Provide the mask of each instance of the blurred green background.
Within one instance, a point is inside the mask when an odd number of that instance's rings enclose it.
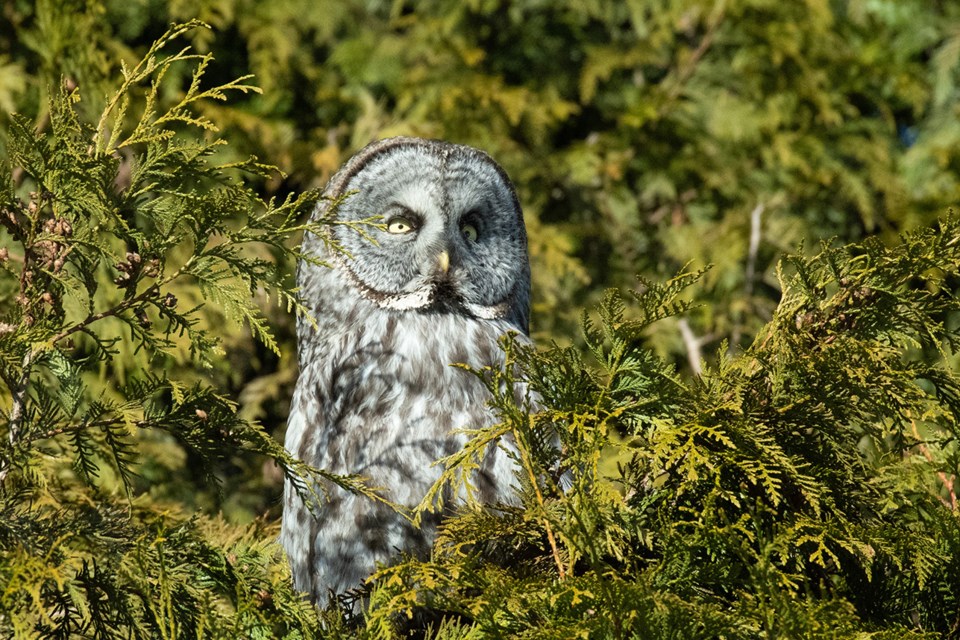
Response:
[[[63,81],[79,86],[83,109],[93,118],[119,77],[118,59],[133,63],[171,23],[199,17],[214,29],[193,31],[193,46],[217,58],[207,77],[212,84],[252,72],[263,93],[202,107],[230,143],[222,153],[274,163],[284,175],[251,185],[265,196],[279,196],[323,185],[344,160],[373,139],[401,134],[440,138],[481,147],[501,163],[516,183],[529,229],[534,285],[533,337],[540,343],[579,344],[578,318],[608,287],[635,287],[635,275],[664,280],[685,265],[713,267],[690,294],[700,305],[686,317],[657,324],[647,337],[648,345],[689,375],[726,340],[734,353],[748,344],[778,303],[777,259],[804,243],[849,242],[873,233],[892,241],[900,232],[929,224],[960,202],[960,3],[953,0],[438,0],[419,2],[364,0],[146,0],[6,0],[0,7],[0,157],[10,111],[28,115],[42,131],[48,125],[47,98]],[[190,474],[195,467],[176,442],[155,435],[140,468],[143,492],[193,508],[220,509],[233,521],[278,516],[282,475],[263,459],[237,457],[220,469],[221,491]],[[281,439],[296,367],[293,317],[264,298],[263,304],[279,336],[281,359],[240,331],[224,335],[224,358],[210,371],[200,371],[241,403],[244,416],[259,420]],[[189,68],[164,78],[163,95],[172,102],[185,91]],[[120,369],[100,375],[119,375],[145,365],[131,349]],[[186,352],[166,365],[190,368]],[[210,310],[204,322],[229,327]]]

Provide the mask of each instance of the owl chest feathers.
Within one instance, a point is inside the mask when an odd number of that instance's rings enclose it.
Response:
[[[497,340],[505,333],[517,329],[506,320],[474,318],[438,311],[398,311],[380,308],[371,301],[353,299],[350,307],[339,310],[333,298],[315,310],[319,325],[305,329],[314,333],[301,353],[301,372],[294,403],[307,409],[288,428],[287,448],[303,460],[336,473],[356,473],[370,478],[375,485],[393,488],[392,498],[402,503],[416,504],[440,470],[429,471],[434,461],[461,448],[467,438],[456,430],[486,426],[495,421],[491,410],[477,398],[487,395],[480,378],[456,364],[464,364],[474,369],[500,365],[503,357]],[[339,294],[349,283],[339,277],[330,292]]]

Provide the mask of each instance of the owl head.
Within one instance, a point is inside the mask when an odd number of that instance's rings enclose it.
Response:
[[[332,257],[335,268],[343,273],[360,295],[382,308],[398,312],[455,313],[486,319],[508,319],[522,332],[527,332],[530,278],[526,236],[521,209],[514,188],[502,168],[486,154],[474,148],[438,141],[402,137],[382,140],[368,146],[352,157],[330,181],[315,216],[332,215],[339,222],[368,220],[378,215],[381,228],[371,230],[367,239],[347,225],[331,225],[333,239],[347,251]],[[329,211],[332,199],[340,202],[334,211]]]

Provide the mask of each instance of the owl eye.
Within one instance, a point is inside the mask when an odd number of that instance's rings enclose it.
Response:
[[[402,216],[395,216],[387,221],[387,232],[393,234],[406,234],[412,232],[417,228],[415,222],[410,218]]]
[[[472,242],[476,242],[479,234],[476,226],[468,223],[461,226],[461,230],[462,234],[468,241]]]

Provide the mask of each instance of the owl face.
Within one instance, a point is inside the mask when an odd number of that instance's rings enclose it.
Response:
[[[361,221],[379,215],[382,228],[370,232],[373,242],[344,225],[334,226],[334,237],[350,255],[339,263],[362,293],[381,307],[399,310],[458,311],[482,318],[515,317],[526,321],[529,278],[526,239],[521,212],[514,190],[504,173],[487,155],[472,148],[434,141],[402,138],[379,142],[356,155],[332,182],[327,195],[350,194],[336,210],[339,221]]]

